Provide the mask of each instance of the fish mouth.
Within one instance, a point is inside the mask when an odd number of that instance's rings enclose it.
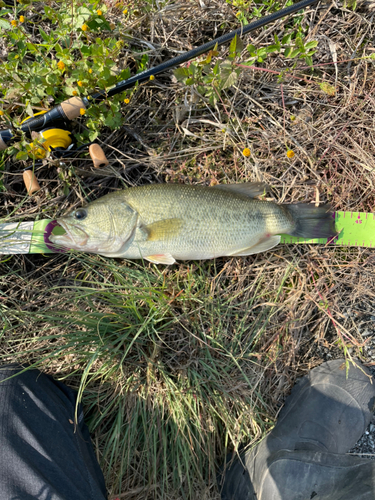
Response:
[[[65,230],[65,234],[55,235],[51,235],[49,238],[53,243],[65,246],[71,248],[79,249],[87,244],[89,236],[85,231],[78,226],[70,223],[66,223],[63,219],[57,219],[57,225],[62,227]],[[74,229],[74,233],[73,235],[72,229]]]

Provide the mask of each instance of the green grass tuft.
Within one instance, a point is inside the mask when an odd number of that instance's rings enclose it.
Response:
[[[7,325],[2,340],[12,354],[12,361],[27,362],[46,371],[53,371],[59,378],[76,387],[87,412],[89,428],[99,439],[100,460],[109,484],[118,492],[127,491],[133,484],[157,491],[161,499],[171,490],[179,490],[185,498],[190,498],[198,480],[202,488],[215,480],[218,467],[226,452],[263,434],[272,423],[267,419],[268,409],[259,392],[265,368],[256,355],[256,347],[275,310],[281,288],[272,291],[274,305],[263,308],[256,307],[260,300],[270,300],[269,293],[262,297],[262,278],[233,294],[229,281],[222,283],[214,263],[186,265],[184,275],[179,271],[176,290],[177,271],[168,272],[126,265],[122,268],[99,257],[78,256],[83,272],[48,290],[53,303],[43,303],[44,290],[34,296],[35,307],[6,308],[4,319]],[[10,354],[3,354],[2,359],[7,360]]]

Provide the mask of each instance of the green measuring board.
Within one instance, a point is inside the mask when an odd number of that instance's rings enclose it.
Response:
[[[48,220],[34,221],[0,224],[0,254],[7,254],[54,253],[60,251],[53,248],[52,244],[48,247],[46,243],[46,235],[51,234],[51,230],[55,234],[63,234],[64,230],[50,219]],[[359,212],[339,212],[334,213],[336,228],[339,234],[330,242],[326,239],[307,239],[285,235],[281,235],[281,243],[286,244],[312,244],[360,247],[366,247],[371,248],[375,246],[375,214]]]
[[[375,246],[375,214],[360,212],[343,212],[339,211],[335,213],[335,222],[336,228],[339,234],[330,244],[334,244],[338,246],[368,247],[371,248]],[[281,243],[292,244],[327,244],[327,239],[307,239],[285,235],[281,235]]]
[[[47,226],[53,223],[53,221],[49,219],[45,220],[8,223],[0,224],[0,254],[8,254],[55,253],[59,251],[48,247],[45,240],[46,230]],[[62,227],[56,226],[53,230],[53,234],[62,234],[65,232]]]

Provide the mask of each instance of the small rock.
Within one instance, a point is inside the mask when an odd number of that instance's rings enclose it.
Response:
[[[371,333],[367,327],[363,332],[361,332],[362,337],[364,337],[368,336],[372,334],[372,331]]]

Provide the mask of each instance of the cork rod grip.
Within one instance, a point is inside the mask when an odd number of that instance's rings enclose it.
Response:
[[[86,107],[82,99],[78,97],[73,97],[65,101],[60,104],[62,110],[65,116],[70,120],[72,120],[80,116],[80,109],[86,109]]]
[[[89,147],[89,153],[92,159],[95,168],[101,168],[107,166],[109,163],[108,159],[107,159],[103,150],[98,144],[91,144]]]
[[[6,149],[7,149],[8,146],[7,145],[0,136],[0,151],[2,151]]]
[[[35,192],[39,190],[40,190],[40,186],[35,175],[32,170],[25,170],[23,174],[23,180],[29,196],[30,196]]]

